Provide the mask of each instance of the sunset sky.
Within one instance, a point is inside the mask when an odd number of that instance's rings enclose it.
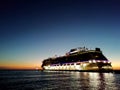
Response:
[[[40,68],[43,59],[57,55],[59,56],[63,55],[67,52],[72,48],[81,47],[85,47],[93,49],[97,47],[101,48],[101,51],[102,49],[104,55],[111,61],[114,69],[120,69],[120,38],[119,40],[120,34],[120,1],[118,0],[10,0],[6,1],[2,0],[1,2],[0,0],[0,69],[6,68],[9,69],[27,69]]]

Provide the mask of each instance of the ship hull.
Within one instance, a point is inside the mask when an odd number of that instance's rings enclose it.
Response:
[[[112,67],[110,63],[96,62],[96,63],[82,62],[76,62],[74,63],[70,64],[72,63],[59,64],[53,65],[49,65],[42,67],[45,69],[43,70],[48,70],[63,71],[112,71]]]
[[[65,54],[67,55],[56,57],[50,58],[43,60],[43,62],[42,66],[43,70],[55,70],[59,71],[57,70],[62,71],[112,71],[112,69],[111,62],[105,57],[100,49],[101,48],[96,48],[95,50],[91,50],[85,49],[85,47],[82,49],[72,49],[67,53]]]

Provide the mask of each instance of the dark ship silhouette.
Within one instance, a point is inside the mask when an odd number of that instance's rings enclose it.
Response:
[[[100,49],[101,48],[95,48],[95,50],[87,50],[89,49],[84,47],[81,47],[72,49],[67,53],[65,53],[67,54],[63,56],[50,58],[43,60],[42,66],[43,70],[62,70],[77,71],[75,70],[80,71],[112,71],[112,69],[111,62],[105,57]]]

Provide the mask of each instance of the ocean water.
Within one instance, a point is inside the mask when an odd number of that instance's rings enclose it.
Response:
[[[88,72],[78,72],[60,71],[0,71],[0,90],[120,90],[120,74],[110,73],[106,73]]]

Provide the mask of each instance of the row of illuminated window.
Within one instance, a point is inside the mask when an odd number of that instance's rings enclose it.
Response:
[[[61,66],[72,65],[80,65],[82,63],[78,62],[80,63],[70,63],[58,64],[53,64],[50,66]]]

